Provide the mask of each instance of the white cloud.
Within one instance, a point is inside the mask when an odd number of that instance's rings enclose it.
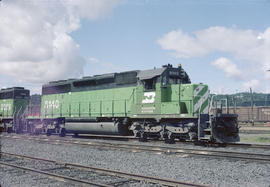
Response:
[[[234,91],[233,90],[227,87],[223,86],[217,86],[216,88],[212,89],[210,89],[212,94],[230,94]]]
[[[87,60],[91,63],[99,63],[100,61],[100,60],[94,57],[91,57]]]
[[[264,79],[257,84],[262,84],[266,81],[270,82],[270,73],[265,70],[270,69],[270,27],[263,32],[260,32],[252,30],[244,30],[236,28],[237,27],[230,28],[215,26],[217,27],[211,27],[207,29],[197,31],[191,34],[185,33],[181,30],[173,30],[157,40],[163,49],[168,50],[177,58],[181,58],[204,57],[210,54],[218,54],[214,52],[224,53],[230,56],[234,63],[221,57],[212,64],[219,69],[223,69],[227,77],[237,80],[243,81],[243,84],[250,82],[253,79],[260,79],[262,74]],[[266,91],[264,87],[261,85],[258,91]],[[231,66],[229,68],[225,65]],[[250,75],[248,76],[244,76],[242,75]],[[240,72],[240,67],[242,67]]]
[[[243,86],[245,90],[250,90],[248,89],[253,88],[253,90],[255,90],[259,88],[260,86],[260,81],[255,79],[254,79],[252,80],[251,80],[247,82],[244,83]]]
[[[236,64],[235,64],[231,61],[228,59],[224,57],[222,57],[212,62],[212,65],[221,70],[224,71],[227,77],[232,78],[236,80],[245,80],[243,72],[238,68]]]
[[[183,33],[182,30],[177,30],[179,31],[174,31],[170,32],[158,40],[158,42],[162,47],[162,48],[166,50],[170,50],[174,52],[173,55],[180,58],[188,58],[194,56],[202,56],[206,54],[207,54],[208,50],[203,47],[204,46],[198,45],[196,38],[191,37],[187,34]]]
[[[10,80],[14,80],[14,85],[18,82],[25,83],[36,83],[40,84],[52,80],[74,77],[82,75],[86,60],[79,55],[79,46],[72,38],[70,33],[80,28],[80,19],[85,19],[94,20],[106,16],[121,0],[57,0],[53,1],[47,0],[29,0],[25,1],[13,0],[8,1],[3,1],[0,8],[0,58],[1,76],[9,77]]]
[[[240,58],[250,60],[255,59],[254,56],[258,56],[262,54],[257,48],[265,46],[263,34],[261,34],[251,30],[242,30],[234,28],[218,27],[211,27],[204,30],[195,31],[192,35],[184,33],[182,30],[172,31],[166,34],[161,38],[158,41],[162,48],[166,50],[172,50],[179,57],[199,57],[204,56],[212,52],[218,51],[231,53],[236,56]],[[262,37],[261,39],[258,39],[258,35]],[[270,32],[270,28],[269,31],[266,30],[265,32]]]

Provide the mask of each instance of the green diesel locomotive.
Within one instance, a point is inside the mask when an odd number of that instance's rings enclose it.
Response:
[[[23,126],[22,117],[28,106],[29,98],[30,91],[21,87],[12,87],[14,88],[1,89],[0,92],[0,128],[1,128],[8,132],[13,132],[11,131],[19,132],[23,129],[22,124]]]
[[[65,136],[66,133],[81,134],[86,134],[90,133],[97,134],[133,135],[144,141],[148,138],[160,138],[171,144],[175,139],[184,140],[213,141],[222,143],[239,141],[237,118],[237,114],[222,114],[219,109],[216,114],[210,114],[211,101],[208,86],[204,84],[191,84],[189,77],[181,66],[175,68],[169,64],[159,68],[155,68],[150,70],[134,71],[107,74],[85,77],[81,79],[73,79],[56,81],[43,85],[42,92],[41,106],[39,115],[29,115],[25,117],[25,125],[27,130],[33,133],[46,132],[48,136],[52,133],[59,133],[60,136]],[[32,109],[29,105],[28,112]]]

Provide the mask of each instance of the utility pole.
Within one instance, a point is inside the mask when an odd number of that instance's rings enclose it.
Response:
[[[266,94],[265,101],[265,106],[268,106],[268,104],[269,98],[268,100],[269,94]],[[270,72],[270,68],[269,70],[266,71]]]
[[[251,118],[252,126],[254,126],[254,121],[253,108],[254,102],[253,97],[252,88],[250,87],[251,101]]]
[[[236,114],[237,98],[237,96],[233,96],[233,113]]]
[[[226,106],[226,111],[228,115],[229,113],[229,97],[230,96],[226,95],[226,103],[227,101]]]

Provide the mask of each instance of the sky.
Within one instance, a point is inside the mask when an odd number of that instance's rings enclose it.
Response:
[[[80,78],[84,76],[115,72],[150,69],[170,63],[176,66],[180,63],[188,73],[193,83],[204,83],[209,85],[212,93],[234,93],[248,91],[250,87],[257,92],[270,93],[270,87],[270,54],[270,0],[1,0],[0,5],[0,87],[5,88],[15,86],[23,86],[30,89],[32,93],[41,93],[41,85],[50,81],[73,78]]]

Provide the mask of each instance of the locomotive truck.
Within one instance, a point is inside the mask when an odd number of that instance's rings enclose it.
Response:
[[[13,104],[9,105],[5,97],[0,96],[0,117],[2,121],[2,125],[8,131],[14,130],[18,132],[25,131],[32,133],[39,133],[43,132],[49,135],[56,133],[64,137],[66,133],[81,134],[88,134],[133,135],[144,141],[150,138],[158,138],[163,139],[168,143],[173,143],[175,139],[224,143],[239,141],[237,118],[237,114],[223,114],[221,109],[214,114],[209,114],[212,106],[212,100],[209,96],[209,90],[207,85],[203,84],[192,84],[188,75],[181,66],[175,67],[169,64],[161,67],[148,70],[139,70],[99,75],[84,77],[80,79],[73,79],[54,81],[42,86],[42,94],[40,112],[33,114],[33,106],[29,104],[25,107],[29,100],[29,91],[22,88],[14,88],[6,90],[1,90],[1,93],[18,90],[18,93],[28,93],[21,99],[25,102],[19,105],[16,93],[10,96]]]

